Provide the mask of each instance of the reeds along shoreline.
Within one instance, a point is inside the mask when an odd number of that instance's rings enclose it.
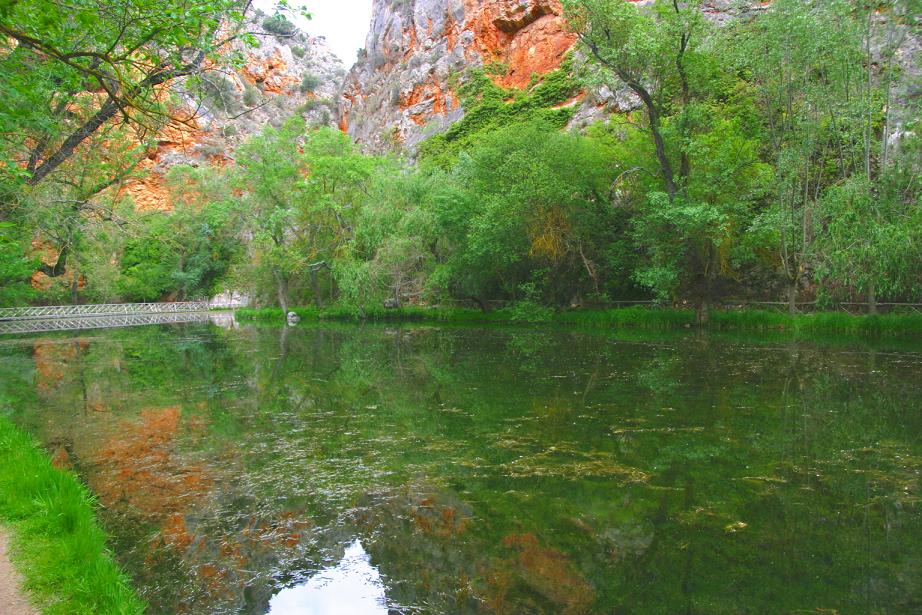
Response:
[[[467,308],[421,307],[411,306],[397,309],[384,308],[360,311],[353,308],[337,307],[324,308],[304,307],[291,309],[303,320],[390,321],[430,321],[451,324],[559,324],[589,327],[662,329],[695,327],[695,316],[692,310],[660,309],[636,307],[596,310],[537,310],[530,316],[528,312],[504,309],[487,312]],[[922,337],[922,313],[898,313],[868,316],[834,312],[819,312],[794,315],[763,310],[712,311],[707,328],[715,330],[729,330],[785,332],[795,335],[852,335],[866,337]],[[239,309],[235,315],[241,320],[284,321],[285,315],[279,308]]]

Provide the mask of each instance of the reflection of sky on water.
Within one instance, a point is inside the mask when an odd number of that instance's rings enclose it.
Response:
[[[270,600],[268,615],[387,615],[384,585],[378,570],[370,564],[370,557],[364,550],[358,538],[345,549],[344,557],[336,566],[320,571],[305,583],[295,587],[283,589]]]

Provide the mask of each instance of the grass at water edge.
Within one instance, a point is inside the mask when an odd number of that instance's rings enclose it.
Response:
[[[360,315],[355,310],[338,307],[325,308],[303,307],[291,309],[303,320],[321,320],[413,322],[425,321],[458,324],[564,324],[584,327],[617,328],[672,329],[694,327],[694,312],[688,310],[635,307],[600,310],[567,310],[543,313],[538,319],[531,319],[508,310],[499,310],[485,313],[474,308],[413,307],[395,309],[377,309]],[[807,336],[828,334],[864,337],[893,337],[922,338],[922,314],[904,313],[868,316],[834,312],[791,314],[762,310],[714,310],[706,328],[714,330],[782,332],[798,336]],[[285,321],[285,315],[280,308],[238,309],[235,316],[240,320]]]
[[[136,595],[106,546],[106,536],[95,519],[93,496],[73,473],[57,468],[31,436],[17,427],[5,417],[0,416],[0,522],[10,533],[13,563],[23,576],[25,588],[45,615],[101,614],[138,614],[144,612],[144,604]]]

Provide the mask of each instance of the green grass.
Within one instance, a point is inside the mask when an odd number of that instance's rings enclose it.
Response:
[[[797,336],[836,335],[863,337],[908,337],[922,338],[922,314],[892,314],[872,316],[855,315],[839,312],[825,312],[791,315],[786,313],[761,310],[729,310],[725,311],[712,311],[709,329],[728,331],[766,331],[783,332]],[[529,323],[528,318],[509,310],[498,310],[487,313],[474,309],[441,307],[406,307],[399,309],[375,308],[361,316],[353,309],[335,306],[327,308],[304,307],[291,309],[304,320],[428,321],[461,324],[514,324]],[[690,310],[662,309],[643,307],[631,307],[605,310],[563,310],[552,313],[549,320],[543,317],[538,321],[584,327],[662,329],[689,328],[694,326],[694,313]],[[239,320],[284,321],[284,314],[279,308],[240,309],[235,314]]]
[[[142,613],[145,607],[131,588],[127,579],[113,559],[106,546],[106,536],[94,517],[95,500],[75,475],[53,466],[49,457],[30,436],[11,423],[7,418],[0,416],[0,523],[11,532],[13,562],[23,575],[26,588],[46,615],[97,614],[127,614]]]

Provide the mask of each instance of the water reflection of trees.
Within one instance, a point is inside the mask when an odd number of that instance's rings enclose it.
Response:
[[[38,410],[19,417],[49,442],[70,441],[74,463],[101,497],[119,554],[143,587],[157,588],[153,606],[158,611],[261,612],[275,588],[335,562],[351,539],[359,534],[397,604],[420,606],[433,612],[723,612],[864,607],[897,612],[920,600],[922,590],[912,574],[922,556],[918,491],[920,407],[919,359],[904,355],[670,336],[630,339],[574,333],[336,327],[223,331],[193,327],[111,332],[61,351],[33,350]]]

